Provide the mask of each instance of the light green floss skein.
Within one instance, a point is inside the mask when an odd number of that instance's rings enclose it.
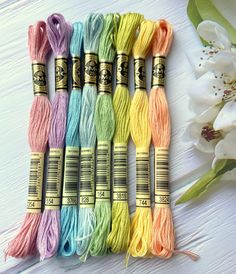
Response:
[[[73,255],[76,251],[76,242],[78,219],[77,204],[70,204],[62,205],[61,214],[61,234],[60,239],[59,254],[63,256],[69,256]],[[66,140],[66,147],[74,148],[78,150],[80,145],[79,134],[80,113],[81,107],[81,89],[78,87],[72,89],[69,102],[67,123]],[[81,53],[82,44],[83,36],[83,27],[82,23],[78,22],[73,24],[73,34],[71,40],[70,48],[70,52],[72,57],[80,57]],[[76,178],[78,178],[78,171],[75,167],[73,170]],[[69,179],[70,185],[75,183],[74,181],[72,182],[73,179]],[[78,157],[80,156],[75,154],[74,157]],[[67,198],[63,198],[63,201],[67,200]],[[77,181],[75,186],[77,188]]]
[[[130,242],[130,223],[129,208],[127,195],[127,165],[125,173],[119,173],[119,178],[115,177],[115,168],[117,168],[118,160],[121,159],[124,161],[124,158],[115,158],[114,156],[114,162],[117,161],[113,165],[113,194],[112,217],[112,229],[107,240],[107,243],[113,253],[118,253],[127,250]],[[114,147],[121,147],[127,151],[127,146],[130,134],[130,125],[129,121],[130,113],[130,98],[128,86],[121,80],[117,80],[117,84],[113,99],[114,110],[115,114],[116,128],[113,139]],[[117,54],[122,54],[127,56],[127,70],[128,68],[128,56],[130,55],[136,35],[137,29],[143,19],[143,15],[136,13],[128,13],[121,16],[117,37],[116,46]],[[119,190],[115,189],[115,179],[126,181],[126,193],[124,190],[124,184],[122,184],[122,190]],[[126,194],[126,199],[123,195],[122,198],[115,198],[115,194]],[[121,161],[121,169],[124,170],[124,162]],[[127,74],[127,83],[128,85],[128,72]],[[121,68],[117,67],[119,71]]]
[[[110,200],[98,201],[96,196],[95,210],[96,220],[96,227],[92,237],[90,248],[90,252],[92,256],[97,256],[106,255],[108,251],[107,243],[106,243],[108,235],[110,231],[111,223],[111,204]],[[95,124],[98,142],[104,141],[111,142],[115,129],[115,120],[113,107],[112,98],[111,94],[107,93],[100,93],[97,98],[95,114]],[[114,45],[114,41],[116,37],[117,29],[118,25],[119,15],[115,14],[109,14],[105,16],[105,23],[103,31],[101,37],[99,47],[99,62],[103,61],[113,63],[115,57],[116,51]],[[105,171],[110,175],[110,170]],[[96,178],[98,175],[96,172]]]
[[[96,100],[97,100],[97,85],[85,84],[83,89],[82,100],[81,118],[80,125],[80,132],[81,150],[84,148],[91,148],[95,149],[96,143],[96,133],[94,120]],[[89,253],[89,246],[93,232],[95,228],[96,224],[96,220],[94,210],[94,205],[91,207],[80,207],[79,211],[78,222],[77,253],[82,261],[86,260]],[[90,13],[86,18],[84,25],[84,52],[98,54],[98,50],[100,37],[103,27],[103,14]]]

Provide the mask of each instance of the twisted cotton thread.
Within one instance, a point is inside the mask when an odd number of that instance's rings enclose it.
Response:
[[[110,231],[111,221],[111,205],[110,201],[96,201],[95,205],[96,227],[92,236],[90,247],[90,252],[92,256],[96,256],[105,255],[108,253],[108,248],[106,243],[108,235]],[[111,142],[115,129],[115,120],[111,94],[100,93],[97,99],[95,113],[95,124],[97,136],[98,141],[106,141]],[[114,40],[116,36],[117,30],[118,19],[118,15],[114,14],[107,14],[104,19],[105,24],[101,35],[99,47],[99,61],[105,61],[111,63],[113,63],[115,56]]]
[[[130,114],[130,122],[131,136],[135,145],[137,150],[142,148],[148,152],[150,144],[151,138],[151,132],[149,127],[148,118],[148,96],[145,90],[138,89],[135,92],[133,99],[131,103]],[[134,257],[141,257],[148,256],[150,253],[149,249],[151,241],[151,234],[152,220],[151,207],[136,207],[136,211],[132,219],[131,226],[131,239],[128,251],[128,256],[131,255]],[[140,32],[138,37],[134,45],[133,50],[133,54],[134,58],[145,58],[149,51],[150,45],[155,29],[155,24],[150,21],[146,20],[141,23]]]
[[[28,137],[29,144],[32,152],[40,152],[45,153],[47,148],[51,117],[51,105],[47,96],[35,96],[31,107],[29,124]],[[42,215],[41,213],[26,213],[26,215],[20,230],[15,238],[10,242],[6,251],[6,256],[10,256],[18,258],[23,258],[36,253],[36,241],[38,230]],[[28,41],[30,57],[33,63],[36,61],[45,64],[49,53],[51,49],[46,32],[46,24],[44,21],[40,21],[33,25],[29,26],[28,33]]]
[[[152,240],[151,245],[151,250],[152,254],[162,258],[167,259],[171,257],[173,253],[182,253],[188,255],[194,260],[198,259],[197,255],[188,251],[184,251],[174,250],[175,246],[175,237],[172,213],[170,206],[164,207],[157,204],[154,209],[153,214]],[[155,148],[163,148],[167,150],[169,149],[171,133],[170,117],[169,110],[164,87],[157,87],[153,86],[151,90],[149,104],[149,118],[152,134],[152,138]],[[165,20],[161,20],[156,23],[156,30],[155,32],[152,46],[153,56],[161,56],[166,57],[168,54],[172,43],[173,35],[173,30],[171,25]]]
[[[80,134],[81,148],[91,148],[95,149],[96,143],[96,135],[94,119],[95,113],[95,108],[97,97],[97,85],[90,85],[86,84],[83,89],[82,102],[81,116],[80,129]],[[95,228],[96,224],[96,220],[93,206],[90,208],[79,208],[78,225],[77,248],[77,253],[82,261],[86,260],[89,253],[89,246],[93,232]],[[91,53],[98,54],[99,41],[100,37],[103,27],[103,18],[102,14],[91,13],[87,17],[84,24],[84,52]]]
[[[107,242],[108,247],[110,247],[112,252],[116,253],[127,250],[129,245],[130,237],[130,221],[128,201],[124,201],[120,202],[116,201],[113,201],[112,210],[112,229],[108,237]],[[127,146],[129,138],[130,130],[129,124],[130,108],[130,99],[129,90],[127,86],[123,85],[117,85],[114,95],[113,102],[115,117],[116,127],[115,134],[113,138],[114,145],[117,144],[123,144]],[[129,56],[135,39],[136,31],[143,17],[142,15],[135,13],[128,13],[121,16],[120,21],[119,27],[117,35],[116,48],[118,53],[123,53]]]
[[[69,256],[73,255],[76,251],[76,243],[78,220],[78,214],[77,205],[63,205],[61,209],[61,229],[60,246],[59,251],[62,256]],[[67,127],[66,138],[66,147],[73,147],[78,148],[80,147],[79,130],[80,119],[82,95],[80,89],[74,89],[71,91],[68,109]],[[83,38],[83,27],[82,23],[78,22],[73,24],[73,34],[71,38],[70,48],[70,52],[71,56],[80,57],[81,53],[82,44]]]
[[[51,257],[56,254],[58,247],[59,243],[60,223],[60,210],[45,209],[43,213],[42,219],[40,225],[37,240],[37,245],[40,255],[41,260]],[[49,141],[49,148],[63,148],[66,130],[67,109],[68,101],[68,93],[64,91],[57,90],[53,100],[52,107],[52,121],[50,130]],[[71,33],[71,26],[65,21],[64,17],[60,14],[55,13],[48,17],[47,22],[47,30],[49,41],[53,51],[55,57],[59,56],[68,57],[69,46]]]

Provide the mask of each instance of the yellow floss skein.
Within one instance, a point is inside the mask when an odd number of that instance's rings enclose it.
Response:
[[[128,59],[134,42],[137,29],[143,19],[143,15],[135,13],[128,13],[121,16],[116,42],[117,56],[117,86],[114,95],[113,103],[116,123],[116,128],[113,140],[114,144],[113,183],[113,194],[112,217],[112,229],[108,237],[107,243],[113,253],[123,252],[122,251],[127,251],[130,240],[130,221],[127,188],[127,144],[129,139],[130,129],[129,117],[130,113],[130,98],[128,86]]]
[[[148,121],[148,97],[145,84],[145,65],[144,60],[149,51],[150,46],[155,29],[155,24],[150,21],[146,20],[141,23],[139,35],[133,47],[133,51],[135,66],[135,93],[131,104],[130,113],[130,124],[131,136],[136,147],[136,211],[132,220],[131,227],[131,240],[128,252],[128,257],[130,255],[134,257],[142,257],[150,255],[150,249],[152,226],[152,217],[150,201],[149,161],[149,149],[151,138],[151,133]],[[142,189],[147,192],[142,197],[139,192]],[[142,64],[136,67],[138,62]],[[145,171],[141,169],[144,167]]]

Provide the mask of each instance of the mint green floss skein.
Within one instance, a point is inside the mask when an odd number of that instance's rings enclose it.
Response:
[[[76,243],[78,220],[78,214],[77,205],[62,205],[61,212],[61,234],[60,239],[59,254],[63,256],[69,256],[73,255],[76,251]],[[66,147],[80,148],[79,132],[79,128],[81,107],[81,89],[77,88],[73,88],[71,92],[70,97],[68,111],[67,125],[66,138]],[[83,26],[81,22],[73,23],[73,32],[70,44],[70,53],[72,57],[80,57],[81,53],[83,37]],[[79,167],[78,165],[78,170],[74,170],[78,175]]]
[[[90,247],[90,252],[92,256],[97,256],[106,255],[109,251],[107,245],[107,238],[110,232],[111,224],[111,200],[99,201],[101,200],[95,202],[96,228],[93,234]],[[95,114],[95,124],[98,142],[104,141],[111,142],[115,129],[115,118],[114,114],[112,98],[111,94],[105,93],[100,93],[97,98]],[[116,36],[118,25],[119,15],[115,14],[109,14],[105,16],[105,23],[103,31],[101,37],[99,47],[99,63],[100,61],[112,63],[113,64],[116,52],[114,45],[114,41]]]
[[[96,135],[94,119],[95,113],[95,108],[97,97],[97,86],[93,85],[85,84],[83,89],[82,100],[81,118],[80,127],[80,131],[81,149],[86,148],[91,149],[95,149],[96,145]],[[80,207],[79,212],[78,222],[77,249],[77,253],[80,257],[80,261],[85,261],[89,255],[89,246],[91,239],[93,233],[96,225],[96,220],[94,211],[94,207]],[[98,54],[98,50],[100,37],[103,27],[103,14],[90,13],[86,18],[84,24],[84,49],[85,53],[91,53]]]

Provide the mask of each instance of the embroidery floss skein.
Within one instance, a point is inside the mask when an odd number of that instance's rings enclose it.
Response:
[[[52,120],[49,138],[49,147],[50,147],[48,163],[48,172],[46,188],[45,207],[39,229],[37,240],[37,245],[40,255],[41,260],[51,257],[56,254],[59,244],[60,222],[60,206],[63,156],[64,141],[66,130],[67,108],[68,103],[67,82],[67,61],[71,32],[71,26],[67,23],[62,15],[55,13],[48,17],[47,22],[47,29],[48,37],[55,57],[55,86],[56,92],[52,104]]]
[[[36,241],[38,230],[42,215],[41,213],[42,201],[42,189],[43,179],[44,157],[47,147],[51,118],[51,105],[48,99],[47,93],[46,76],[46,71],[45,64],[49,53],[51,49],[46,32],[46,23],[43,21],[39,21],[34,25],[29,26],[28,35],[28,41],[30,57],[32,61],[34,99],[31,107],[28,134],[28,139],[31,150],[31,158],[29,182],[27,212],[20,230],[17,235],[8,245],[6,252],[6,256],[10,256],[18,258],[22,258],[36,253]]]
[[[112,229],[107,240],[108,247],[110,247],[112,252],[116,253],[124,251],[128,249],[130,238],[130,222],[127,187],[127,147],[130,131],[129,123],[130,109],[130,98],[128,86],[128,62],[130,53],[135,39],[136,31],[143,18],[142,15],[135,13],[128,13],[121,16],[117,37],[116,45],[117,53],[117,86],[114,95],[113,101],[116,125],[115,134],[113,138],[114,146],[114,161],[113,165],[114,169],[113,184],[113,194],[112,217]]]
[[[151,250],[152,254],[162,258],[167,259],[171,257],[173,253],[183,253],[189,256],[194,260],[198,259],[197,255],[189,251],[181,251],[175,250],[175,237],[172,213],[169,202],[168,171],[168,151],[169,149],[171,132],[170,127],[170,117],[167,100],[165,94],[165,60],[169,52],[171,46],[173,35],[173,30],[171,25],[165,20],[161,20],[156,23],[156,29],[153,41],[152,49],[153,51],[153,65],[152,86],[149,103],[149,117],[152,134],[152,138],[155,149],[155,207],[153,213],[153,220],[152,235]]]
[[[83,37],[83,26],[81,22],[73,23],[73,34],[71,38],[70,49],[70,53],[72,57],[72,91],[71,91],[68,109],[67,127],[66,136],[66,147],[64,169],[64,176],[62,200],[61,217],[61,232],[59,252],[62,256],[72,256],[76,251],[76,242],[78,222],[78,212],[77,208],[78,204],[78,194],[77,187],[79,175],[79,149],[80,145],[79,134],[79,128],[82,96],[81,91],[80,66],[80,59]]]
[[[84,44],[85,58],[84,85],[82,97],[81,119],[80,126],[81,156],[80,188],[80,204],[78,222],[77,249],[77,253],[84,262],[89,254],[89,246],[93,232],[95,228],[96,224],[94,209],[94,203],[95,199],[94,190],[94,175],[95,170],[94,163],[94,157],[96,142],[96,134],[94,118],[95,114],[95,108],[97,97],[97,84],[98,56],[97,58],[100,37],[103,27],[103,14],[90,13],[86,18],[84,25]]]
[[[134,257],[141,257],[148,256],[150,253],[149,249],[151,241],[152,215],[151,211],[150,192],[149,163],[149,149],[151,138],[151,132],[148,121],[148,96],[146,90],[145,63],[145,58],[149,51],[150,45],[155,29],[155,24],[145,19],[141,24],[139,35],[133,47],[135,81],[135,91],[130,110],[130,122],[131,136],[136,147],[136,211],[132,219],[131,228],[131,239],[128,251],[128,256],[131,255]]]
[[[105,24],[101,35],[99,47],[99,79],[98,92],[99,92],[96,104],[95,115],[95,125],[98,142],[97,153],[96,186],[96,201],[95,205],[96,227],[92,236],[90,247],[90,252],[92,256],[106,255],[108,253],[107,238],[110,231],[111,219],[110,185],[110,166],[111,156],[110,152],[111,148],[111,142],[115,129],[115,120],[111,94],[112,92],[112,66],[115,56],[114,40],[117,32],[118,18],[119,18],[117,14],[107,14],[104,19]]]

